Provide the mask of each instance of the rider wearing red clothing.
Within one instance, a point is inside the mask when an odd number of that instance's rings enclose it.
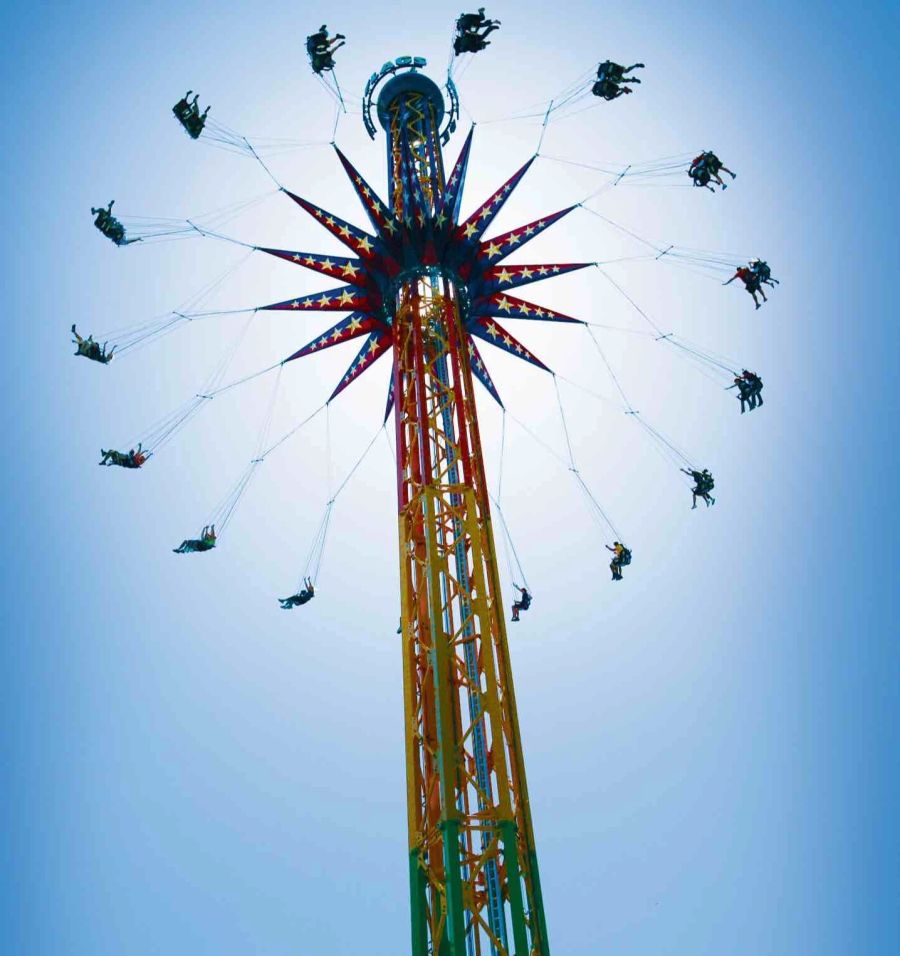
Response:
[[[740,279],[743,283],[748,293],[752,295],[756,308],[759,309],[761,305],[757,298],[757,293],[761,294],[763,301],[767,301],[765,294],[762,289],[757,275],[750,268],[743,266],[738,266],[733,276],[723,284],[727,286],[736,279]]]

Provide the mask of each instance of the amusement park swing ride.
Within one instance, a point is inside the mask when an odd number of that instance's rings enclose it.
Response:
[[[532,283],[597,265],[593,262],[509,264],[506,258],[577,209],[593,211],[579,202],[494,236],[486,235],[538,156],[532,156],[464,219],[459,215],[475,128],[469,131],[448,174],[442,152],[459,124],[460,105],[451,67],[443,90],[424,73],[425,59],[401,56],[370,76],[361,101],[362,120],[372,140],[380,125],[385,137],[388,179],[383,197],[334,143],[334,149],[371,226],[364,230],[276,182],[279,190],[345,247],[346,256],[241,244],[332,279],[339,285],[244,311],[339,312],[343,317],[279,363],[238,381],[221,384],[222,370],[188,403],[160,423],[128,452],[104,450],[101,464],[139,469],[216,394],[356,338],[362,345],[323,408],[389,353],[392,365],[383,422],[393,416],[396,454],[404,724],[407,784],[408,850],[412,954],[449,956],[547,956],[550,950],[515,697],[493,523],[498,518],[505,541],[511,541],[498,503],[492,511],[475,402],[476,382],[504,407],[481,351],[486,343],[553,375],[544,363],[507,329],[510,320],[586,326],[623,398],[627,411],[694,482],[693,497],[712,504],[713,479],[630,406],[588,322],[530,302],[516,292]],[[139,222],[117,219],[110,205],[93,211],[97,228],[118,246],[180,234],[216,235],[224,216],[199,220]],[[215,548],[261,461],[316,415],[321,408],[269,446],[267,419],[256,456],[196,539],[183,541],[179,554]],[[654,337],[734,384],[743,409],[762,405],[761,380],[753,373],[662,330],[628,298],[652,327]],[[205,313],[179,312],[100,342],[76,333],[77,354],[102,364]],[[274,178],[261,157],[263,147],[215,123],[188,92],[172,109],[187,135],[249,153]],[[543,122],[592,96],[611,101],[630,91],[629,69],[605,60],[594,79],[581,79],[549,103]],[[720,171],[729,172],[710,150],[689,164],[683,158],[607,171],[617,183],[626,177],[651,178],[687,171],[696,186],[725,188]],[[281,600],[286,610],[312,600],[333,504],[360,462],[330,498],[295,595]],[[306,43],[315,72],[343,107],[332,58],[343,36],[330,40],[325,26]],[[484,50],[486,34],[500,26],[478,14],[461,16],[453,48],[458,57]],[[648,244],[651,257],[688,260],[712,272],[732,269],[730,257]],[[754,297],[776,282],[764,262],[755,260],[735,273]],[[566,431],[571,470],[601,521],[621,538],[577,470]],[[620,580],[632,552],[617,540],[611,549],[613,580]],[[524,576],[515,616],[531,603]]]

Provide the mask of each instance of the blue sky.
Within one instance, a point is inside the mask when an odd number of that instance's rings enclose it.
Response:
[[[608,583],[604,530],[595,525],[566,469],[508,420],[502,503],[536,602],[510,636],[552,947],[559,954],[881,954],[898,951],[896,557],[895,328],[897,91],[889,66],[898,42],[898,13],[885,5],[725,4],[713,8],[642,2],[625,6],[504,4],[488,9],[504,26],[460,78],[460,96],[477,126],[464,213],[535,152],[540,124],[488,122],[549,98],[602,58],[647,63],[639,93],[549,126],[541,152],[588,162],[630,163],[714,146],[739,177],[727,192],[617,186],[592,204],[607,217],[655,240],[766,257],[783,283],[759,313],[740,290],[661,263],[624,263],[609,272],[659,324],[758,370],[766,381],[766,407],[741,419],[732,399],[665,346],[640,336],[601,334],[603,348],[635,408],[717,474],[717,507],[690,512],[687,486],[629,417],[561,382],[577,465],[636,554],[622,586]],[[327,142],[334,110],[304,64],[303,37],[323,20],[350,38],[338,61],[342,88],[358,94],[370,72],[395,55],[424,54],[436,79],[445,71],[455,7],[398,4],[376,16],[369,7],[129,3],[6,9],[4,230],[6,467],[2,471],[6,801],[5,952],[30,954],[403,953],[408,929],[393,463],[381,438],[338,500],[315,602],[285,615],[274,600],[295,585],[333,480],[347,473],[379,425],[388,369],[379,366],[330,409],[331,465],[321,417],[264,463],[216,552],[188,559],[170,554],[227,492],[251,457],[272,384],[265,378],[217,398],[139,474],[96,468],[98,448],[126,441],[195,392],[235,341],[247,317],[210,318],[103,368],[72,359],[67,329],[125,327],[177,306],[241,257],[239,248],[207,239],[116,249],[90,228],[89,207],[113,197],[124,214],[181,218],[264,193],[272,185],[255,162],[187,140],[168,109],[191,86],[220,122],[248,134]],[[509,410],[559,453],[565,452],[552,378],[494,354],[490,363]],[[497,224],[500,231],[583,198],[603,181],[590,171],[539,160]],[[363,226],[363,217],[330,149],[316,146],[272,160],[285,185]],[[641,318],[593,269],[535,288],[535,300],[592,320],[641,330]],[[316,277],[254,255],[212,295],[210,308],[251,306],[324,287]],[[323,402],[352,356],[351,348],[285,368],[271,432],[278,437]],[[615,399],[615,390],[583,330],[515,328],[559,374]],[[289,201],[270,196],[226,230],[249,242],[339,252]],[[635,251],[620,234],[579,211],[533,244],[537,261],[607,260]],[[256,316],[229,369],[235,378],[278,361],[325,327],[318,319]],[[339,124],[337,142],[373,183],[384,183],[384,152],[350,115]],[[501,418],[488,400],[480,404],[488,470],[497,481]]]

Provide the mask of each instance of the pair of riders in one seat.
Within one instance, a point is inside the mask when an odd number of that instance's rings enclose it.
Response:
[[[597,78],[593,85],[591,92],[596,96],[611,101],[622,95],[633,93],[627,84],[641,83],[639,78],[626,76],[637,68],[644,68],[643,62],[627,67],[608,60],[599,64],[597,72]]]
[[[314,72],[319,75],[328,70],[333,70],[335,65],[333,55],[336,50],[345,44],[346,40],[345,36],[341,34],[336,34],[333,39],[329,37],[327,27],[324,23],[317,32],[307,37],[306,42],[306,49]]]
[[[499,20],[490,20],[485,17],[484,8],[479,8],[477,13],[460,14],[456,22],[456,34],[453,45],[455,55],[458,56],[464,53],[475,53],[483,50],[491,43],[486,38],[490,33],[499,28],[501,24]]]
[[[762,286],[767,285],[773,288],[780,282],[772,277],[770,267],[766,262],[759,259],[754,259],[746,266],[738,266],[734,275],[722,285],[727,286],[736,279],[740,279],[744,285],[746,290],[752,297],[757,310],[762,306],[757,298],[757,294],[761,295],[763,302],[768,301]]]
[[[692,491],[693,499],[692,510],[696,509],[697,505],[697,499],[701,498],[708,507],[715,504],[715,498],[711,497],[710,493],[714,486],[714,479],[708,469],[703,469],[701,472],[693,469],[681,469],[682,472],[693,478],[695,485]]]
[[[725,166],[715,153],[710,150],[706,150],[694,158],[691,163],[688,172],[694,186],[704,187],[714,192],[711,181],[715,181],[723,190],[728,186],[721,177],[720,172],[724,171],[731,176],[733,181],[737,175]]]
[[[761,394],[763,383],[761,379],[757,374],[744,369],[741,375],[734,378],[734,384],[727,389],[738,388],[738,397],[741,407],[741,415],[746,411],[745,405],[749,405],[751,411],[764,404]]]
[[[74,323],[71,328],[77,348],[75,355],[85,357],[91,360],[106,364],[110,362],[114,353],[115,347],[107,349],[108,343],[104,342],[102,346],[89,335],[86,339],[77,333]]]
[[[126,245],[132,242],[141,241],[137,239],[127,239],[124,227],[120,221],[112,215],[112,208],[115,200],[111,200],[107,207],[91,208],[91,214],[95,216],[94,225],[103,235],[118,245]]]
[[[175,105],[172,110],[174,114],[184,128],[193,139],[198,139],[204,128],[210,107],[206,107],[201,115],[198,104],[199,95],[194,95],[193,100],[188,99],[193,91],[189,90]]]

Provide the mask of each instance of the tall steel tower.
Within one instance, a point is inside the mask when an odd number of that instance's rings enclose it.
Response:
[[[382,88],[376,109],[387,138],[390,210],[409,235],[401,270],[392,280],[387,306],[392,315],[402,629],[412,949],[414,956],[492,953],[525,956],[549,952],[483,460],[464,317],[469,305],[455,255],[443,256],[433,233],[455,223],[464,167],[454,171],[448,192],[439,140],[445,102],[436,83],[414,70],[393,77]]]

